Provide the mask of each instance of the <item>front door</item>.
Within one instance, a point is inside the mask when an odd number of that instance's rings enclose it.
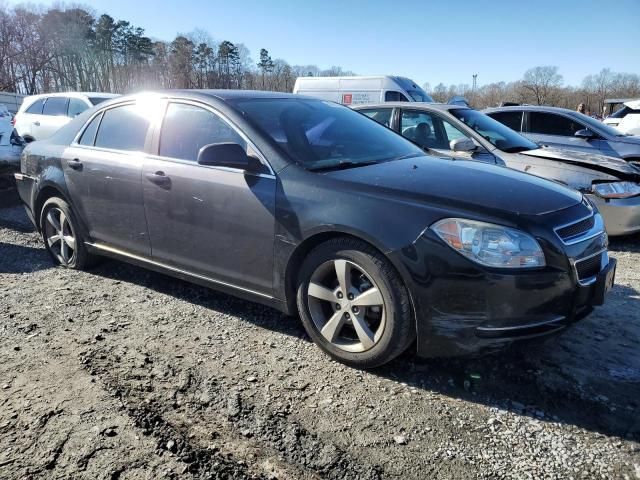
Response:
[[[85,129],[77,143],[66,149],[63,155],[63,167],[68,188],[74,201],[74,205],[94,242],[106,245],[137,255],[147,256],[151,254],[144,208],[141,179],[145,145],[150,122],[133,104],[112,107],[95,116]]]
[[[526,131],[525,135],[533,141],[543,145],[574,149],[591,153],[599,153],[599,140],[576,137],[574,133],[587,127],[571,117],[553,113],[530,111],[528,115]]]
[[[251,174],[237,169],[202,166],[197,163],[198,152],[203,146],[214,143],[231,142],[240,144],[251,152],[252,147],[232,126],[219,115],[206,107],[189,103],[170,102],[159,135],[158,155],[145,161],[143,172],[143,186],[146,217],[148,221],[153,258],[158,262],[201,275],[213,280],[270,294],[273,287],[273,268],[276,179],[265,164],[265,174]]]
[[[451,141],[461,138],[472,138],[440,115],[431,112],[402,108],[400,115],[400,133],[417,144],[438,154],[450,157],[462,158],[489,163],[496,163],[496,157],[481,146],[470,152],[455,151],[451,150]]]

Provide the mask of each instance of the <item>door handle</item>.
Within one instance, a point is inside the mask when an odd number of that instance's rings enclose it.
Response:
[[[40,122],[38,121],[36,121],[32,123],[36,126],[40,126]]]
[[[68,162],[68,166],[72,169],[77,170],[81,170],[83,166],[82,162],[78,159],[76,158],[72,160],[69,160]]]
[[[155,173],[146,173],[145,176],[148,180],[157,185],[163,187],[168,188],[171,183],[170,177],[166,176],[164,172],[160,171],[156,171]]]

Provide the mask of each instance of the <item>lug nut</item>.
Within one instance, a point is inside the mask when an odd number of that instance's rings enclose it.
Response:
[[[354,296],[352,293],[349,293],[348,295],[348,299],[351,300],[353,300]]]
[[[343,294],[342,292],[338,292],[337,294],[337,298],[341,299],[343,298]]]
[[[352,309],[353,313],[356,314],[359,312],[359,308],[356,306],[355,305]]]
[[[341,310],[341,305],[337,303],[336,302],[335,308],[336,306],[336,310]]]
[[[345,313],[345,316],[348,320],[350,318],[350,314],[349,313]]]

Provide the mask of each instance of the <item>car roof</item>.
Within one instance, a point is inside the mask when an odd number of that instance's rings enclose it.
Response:
[[[458,109],[468,109],[469,107],[458,105],[440,103],[422,102],[383,102],[383,103],[352,105],[351,107],[356,110],[366,108],[381,108],[388,107],[386,108],[399,107],[430,110],[448,111]]]
[[[488,108],[483,110],[484,113],[500,112],[517,111],[534,111],[545,112],[558,113],[573,114],[577,113],[573,110],[559,107],[546,106],[524,105],[516,106],[498,107]]]
[[[25,97],[24,101],[28,99],[30,100],[42,98],[53,97],[74,97],[78,98],[83,97],[113,98],[121,96],[119,94],[115,94],[103,92],[77,92],[55,92],[33,95]]]

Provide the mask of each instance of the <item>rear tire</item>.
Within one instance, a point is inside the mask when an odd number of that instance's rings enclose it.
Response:
[[[85,244],[85,237],[73,211],[65,200],[57,197],[51,197],[43,205],[40,216],[40,228],[46,250],[56,264],[66,268],[81,270],[88,268],[95,263],[95,257],[89,253]]]
[[[308,334],[320,348],[334,359],[356,368],[373,368],[387,363],[405,351],[416,336],[409,296],[398,273],[390,262],[376,250],[362,241],[344,237],[330,240],[313,249],[307,256],[300,270],[297,293],[297,304],[302,322]]]

